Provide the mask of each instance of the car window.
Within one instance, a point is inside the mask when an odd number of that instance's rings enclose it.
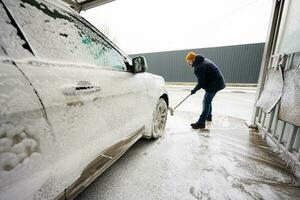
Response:
[[[16,27],[13,23],[13,22],[9,15],[5,9],[2,3],[0,1],[0,16],[1,14],[0,21],[0,56],[10,56],[14,58],[22,58],[32,56],[32,55],[28,49],[28,45],[25,40],[22,39],[22,36]]]
[[[13,1],[5,0],[5,2],[12,11],[14,17],[18,23],[37,56],[48,60],[63,61],[71,62],[77,64],[91,64],[100,66],[111,67],[118,69],[125,69],[125,64],[121,55],[106,41],[77,18],[75,13],[69,13],[64,10],[44,1],[34,0],[27,0]]]

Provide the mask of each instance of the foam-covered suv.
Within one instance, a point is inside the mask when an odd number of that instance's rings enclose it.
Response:
[[[157,138],[163,134],[167,118],[168,98],[163,78],[146,72],[147,64],[143,57],[130,58],[100,32],[74,11],[62,2],[57,0],[0,0],[0,158],[0,199],[72,199],[118,158],[135,142],[141,137],[152,138]]]

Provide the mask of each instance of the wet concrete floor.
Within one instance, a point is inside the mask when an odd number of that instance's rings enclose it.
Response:
[[[164,137],[157,140],[150,140],[141,139],[124,155],[112,166],[84,191],[78,196],[77,200],[90,199],[117,199],[128,200],[143,199],[147,200],[158,199],[237,199],[300,199],[300,185],[296,178],[287,169],[274,149],[262,139],[256,131],[247,128],[244,124],[244,119],[229,115],[239,111],[225,112],[221,110],[217,111],[212,123],[208,124],[207,129],[194,131],[190,127],[190,123],[197,120],[200,108],[193,109],[187,106],[177,110],[174,116],[169,116],[166,133]],[[248,103],[249,108],[245,108],[239,116],[251,117],[246,113],[251,113],[252,106],[250,100],[255,94],[250,92],[240,93],[234,92],[235,98],[228,91],[220,93],[215,107],[221,109],[224,104],[236,101],[234,108],[240,109]],[[170,95],[176,101],[186,94],[183,89],[170,89]],[[189,105],[201,105],[201,93],[191,99]],[[239,103],[239,99],[247,96],[246,102]],[[230,100],[224,101],[227,97],[234,98]],[[230,109],[224,108],[225,111]]]

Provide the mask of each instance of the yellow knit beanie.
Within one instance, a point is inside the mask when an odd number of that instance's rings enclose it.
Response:
[[[195,52],[189,52],[186,56],[185,60],[192,60],[193,61],[197,55]]]

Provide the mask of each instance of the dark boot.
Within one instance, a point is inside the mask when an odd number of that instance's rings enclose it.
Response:
[[[207,117],[206,121],[211,122],[212,121],[212,117]]]
[[[204,129],[205,128],[205,124],[196,123],[192,123],[191,125],[193,129]]]

